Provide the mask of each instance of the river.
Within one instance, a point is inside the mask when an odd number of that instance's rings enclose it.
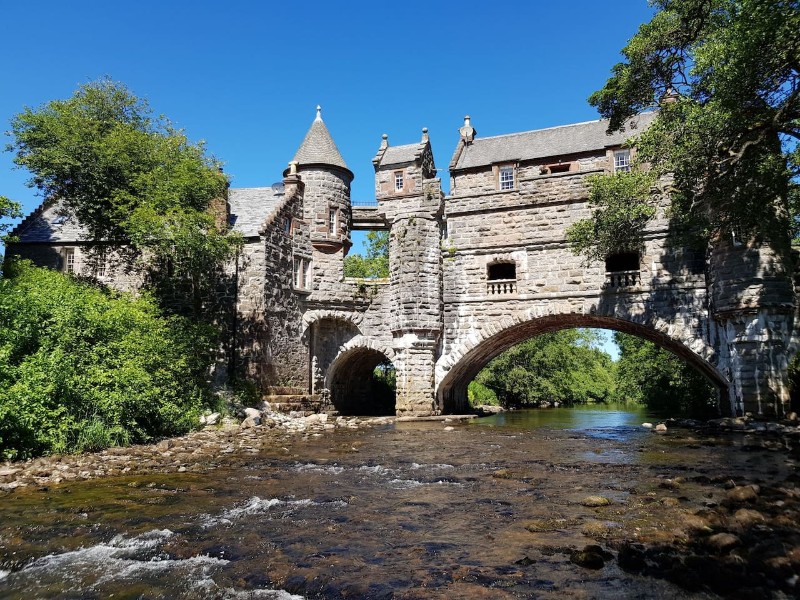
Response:
[[[675,428],[660,436],[640,426],[648,417],[641,411],[594,408],[558,409],[506,413],[466,423],[414,422],[295,438],[255,453],[222,455],[204,472],[137,475],[26,488],[0,494],[0,598],[264,598],[268,599],[411,598],[642,598],[793,597],[800,559],[794,446],[782,437],[705,434]]]

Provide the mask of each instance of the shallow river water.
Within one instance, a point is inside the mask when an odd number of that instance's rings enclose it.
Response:
[[[596,409],[551,409],[508,413],[467,423],[413,422],[292,439],[254,454],[226,454],[205,472],[136,475],[17,490],[0,495],[0,598],[650,598],[793,597],[800,553],[797,527],[796,453],[789,440],[776,437],[756,440],[732,434],[705,435],[675,428],[660,436],[640,427],[644,413]],[[756,497],[742,500],[730,493],[756,483]],[[713,537],[723,531],[737,540],[717,543]],[[745,506],[753,519],[739,519]],[[780,553],[783,562],[766,564]]]

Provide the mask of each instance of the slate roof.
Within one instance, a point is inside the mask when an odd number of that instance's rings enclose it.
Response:
[[[246,237],[258,236],[260,227],[268,217],[278,207],[284,196],[282,185],[272,187],[244,188],[233,188],[229,189],[228,201],[230,208],[229,222],[234,230]]]
[[[294,158],[300,165],[315,164],[320,164],[336,166],[344,169],[348,169],[346,164],[321,117],[320,109],[318,106],[317,115]]]
[[[12,232],[23,243],[79,242],[87,240],[87,230],[78,222],[76,218],[65,213],[60,202],[45,202],[18,225]],[[228,200],[230,208],[229,222],[233,229],[246,237],[258,236],[260,227],[265,221],[278,207],[284,196],[283,187],[278,185],[271,187],[247,188],[230,188]]]
[[[418,159],[425,147],[425,143],[420,143],[397,146],[388,146],[385,150],[380,162],[381,165],[392,165],[412,162]]]
[[[74,216],[67,214],[59,201],[45,202],[41,205],[12,230],[11,235],[18,237],[19,241],[32,243],[43,242],[71,242],[85,240],[87,231]]]
[[[608,127],[608,120],[599,120],[525,132],[482,138],[476,137],[474,141],[464,147],[453,169],[457,170],[489,165],[500,162],[532,160],[597,150],[610,146],[620,145],[647,127],[655,117],[655,111],[639,115],[628,122],[624,132],[605,133]]]

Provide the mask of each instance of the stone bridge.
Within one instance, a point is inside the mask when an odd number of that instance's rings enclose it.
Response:
[[[565,240],[567,226],[589,215],[587,177],[629,168],[631,153],[622,134],[607,135],[602,121],[480,139],[467,118],[450,165],[450,195],[442,194],[427,133],[418,144],[390,146],[385,135],[374,161],[377,206],[344,206],[334,216],[328,194],[313,182],[323,163],[330,177],[341,157],[304,159],[302,147],[286,183],[304,200],[304,221],[311,225],[313,283],[301,304],[303,346],[309,357],[308,392],[328,394],[337,409],[369,413],[373,390],[369,389],[370,374],[379,364],[391,362],[396,370],[396,413],[417,415],[458,412],[467,409],[467,386],[481,368],[502,351],[539,333],[572,327],[601,327],[639,335],[673,352],[702,372],[720,389],[723,412],[781,416],[788,408],[787,364],[796,347],[795,298],[788,262],[768,245],[720,239],[700,251],[683,248],[672,235],[663,211],[648,227],[642,252],[610,256],[604,264],[589,264],[572,253]],[[356,281],[343,278],[342,265],[353,229],[385,229],[390,231],[390,278],[386,281]],[[342,196],[349,196],[348,173],[338,170]],[[648,125],[652,115],[642,115],[627,133]],[[315,142],[307,136],[305,150]]]
[[[587,264],[569,249],[564,232],[573,223],[589,216],[587,178],[630,168],[634,147],[625,140],[647,126],[654,116],[646,113],[627,125],[627,134],[606,134],[607,123],[598,121],[480,139],[466,117],[449,166],[450,193],[443,194],[426,129],[419,143],[392,146],[385,135],[374,160],[375,200],[372,206],[353,206],[349,192],[352,176],[319,113],[279,186],[228,190],[228,220],[245,240],[244,248],[227,274],[229,293],[220,299],[220,321],[229,324],[227,369],[245,374],[265,391],[279,387],[319,403],[331,402],[339,412],[427,415],[465,411],[468,383],[487,362],[510,346],[541,333],[571,327],[602,327],[639,335],[671,351],[705,374],[720,389],[723,412],[779,416],[789,411],[788,362],[797,349],[796,307],[790,256],[755,240],[715,239],[707,248],[687,249],[672,234],[663,210],[648,226],[642,251],[609,256],[603,264]],[[84,241],[59,221],[57,207],[45,204],[19,228],[15,252],[56,268],[81,270]],[[343,264],[351,245],[352,230],[390,231],[390,277],[386,280],[353,280],[344,277]],[[393,399],[372,375],[382,364],[395,366],[397,394]],[[104,265],[102,279],[119,283]]]

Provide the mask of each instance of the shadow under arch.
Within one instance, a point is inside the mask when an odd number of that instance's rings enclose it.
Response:
[[[336,411],[342,415],[377,416],[393,416],[395,412],[395,390],[393,384],[393,377],[394,367],[391,360],[391,352],[371,345],[354,345],[346,348],[335,358],[328,370],[325,379],[325,386],[330,392],[330,399]],[[376,375],[376,370],[383,373],[383,377]]]
[[[446,414],[462,412],[468,410],[467,387],[481,369],[499,354],[515,345],[538,335],[563,329],[578,328],[599,328],[615,330],[649,340],[679,357],[701,373],[718,389],[720,398],[727,398],[729,383],[716,367],[682,343],[651,327],[614,317],[573,314],[540,317],[515,324],[483,339],[462,354],[441,379],[437,386],[436,396],[439,409]]]

